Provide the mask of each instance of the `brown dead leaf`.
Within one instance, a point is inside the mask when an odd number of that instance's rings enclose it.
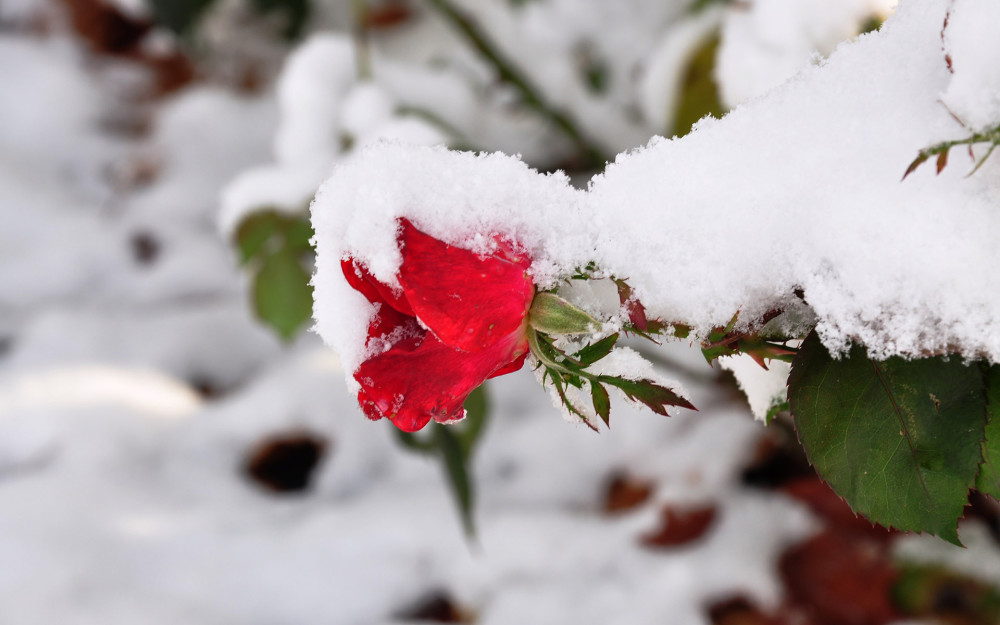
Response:
[[[696,541],[707,533],[715,520],[717,513],[715,506],[711,505],[698,507],[684,507],[672,505],[666,505],[661,512],[660,527],[641,537],[641,542],[644,546],[652,548],[665,548],[681,546]]]

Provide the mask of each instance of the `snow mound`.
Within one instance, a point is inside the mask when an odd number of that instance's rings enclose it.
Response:
[[[585,191],[575,190],[564,175],[540,175],[514,157],[380,144],[335,170],[311,206],[318,253],[315,285],[317,330],[339,353],[348,372],[358,365],[371,306],[341,278],[339,261],[347,255],[364,262],[378,279],[393,285],[400,258],[396,245],[396,217],[407,216],[421,229],[447,242],[475,249],[496,232],[514,238],[532,255],[535,283],[547,287],[591,261],[615,276],[627,278],[650,315],[691,325],[699,336],[727,323],[738,310],[746,323],[774,308],[799,307],[798,292],[817,315],[819,333],[828,347],[838,351],[850,341],[862,342],[875,357],[953,352],[1000,362],[1000,277],[992,269],[1000,260],[996,239],[1000,229],[1000,173],[993,162],[968,179],[964,168],[955,164],[937,176],[929,166],[901,181],[904,170],[923,146],[969,134],[938,100],[951,79],[941,47],[941,31],[950,2],[931,0],[907,4],[879,30],[838,48],[830,58],[719,120],[702,120],[692,134],[677,140],[654,139],[642,149],[620,155]],[[970,2],[964,11],[990,11]]]

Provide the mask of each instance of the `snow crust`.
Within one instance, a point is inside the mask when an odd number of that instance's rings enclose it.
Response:
[[[474,249],[479,241],[497,232],[520,242],[534,259],[532,271],[537,284],[547,287],[593,260],[605,272],[628,279],[650,315],[691,325],[699,335],[726,324],[737,310],[746,324],[772,308],[796,308],[796,288],[817,316],[818,330],[826,346],[839,351],[849,340],[864,343],[875,357],[951,352],[1000,361],[1000,277],[992,269],[1000,259],[995,241],[1000,229],[1000,171],[993,162],[968,179],[958,166],[936,176],[930,166],[901,181],[902,173],[921,147],[966,133],[938,99],[951,80],[941,49],[940,34],[949,1],[923,0],[905,3],[881,30],[840,46],[827,62],[808,68],[761,98],[741,106],[720,121],[703,120],[689,136],[676,140],[654,139],[644,148],[622,154],[583,191],[572,188],[564,175],[539,175],[513,157],[381,144],[336,169],[311,205],[318,252],[315,286],[317,331],[339,352],[349,372],[359,361],[370,307],[340,277],[339,259],[349,255],[368,265],[378,279],[393,285],[400,258],[395,244],[396,217],[406,216],[422,229],[443,240]]]

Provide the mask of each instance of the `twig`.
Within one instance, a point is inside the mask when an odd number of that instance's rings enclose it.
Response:
[[[501,80],[510,84],[520,93],[524,103],[549,120],[574,142],[592,164],[599,167],[608,162],[603,152],[589,141],[566,114],[551,107],[542,96],[475,24],[452,4],[450,0],[427,0],[436,10],[464,35],[471,45],[495,67]]]

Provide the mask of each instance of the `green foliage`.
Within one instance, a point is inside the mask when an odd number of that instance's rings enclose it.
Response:
[[[470,470],[473,453],[488,420],[489,402],[485,385],[481,385],[468,396],[464,404],[467,416],[461,423],[444,425],[435,422],[430,425],[429,435],[419,435],[402,431],[394,428],[398,440],[406,449],[422,454],[437,456],[441,463],[451,492],[459,511],[465,533],[470,537],[475,536],[474,509],[474,485]]]
[[[217,0],[148,0],[154,22],[179,34],[185,34],[194,29],[206,12]],[[261,14],[283,13],[286,21],[284,36],[290,39],[296,39],[301,35],[311,8],[308,0],[247,0],[253,9]]]
[[[718,357],[740,354],[750,355],[762,368],[767,369],[767,360],[778,360],[791,362],[796,350],[786,345],[773,342],[765,339],[759,331],[738,331],[734,329],[738,319],[738,311],[731,319],[725,327],[714,328],[703,344],[702,352],[707,362],[711,365]],[[780,315],[780,311],[771,311],[757,324],[758,330],[764,326],[773,318]]]
[[[311,225],[305,216],[291,215],[269,210],[252,214],[239,225],[235,237],[241,263],[249,268],[253,274],[252,284],[254,309],[259,319],[269,325],[285,340],[290,340],[312,317],[312,291],[309,268],[314,254],[310,242],[313,233]]]
[[[940,566],[903,562],[891,592],[894,604],[908,617],[924,619],[938,617],[944,622],[961,623],[969,625],[992,625],[1000,622],[1000,589],[989,585],[980,580],[965,576]]]
[[[301,35],[307,19],[309,17],[311,8],[308,0],[250,0],[250,4],[257,12],[262,14],[283,13],[286,21],[284,36],[290,40],[295,40]]]
[[[693,55],[686,70],[681,91],[681,97],[675,116],[673,134],[679,137],[688,134],[695,123],[707,115],[722,117],[727,111],[720,100],[714,77],[715,60],[720,40],[719,35],[715,34],[704,43]]]
[[[671,390],[648,379],[632,380],[608,376],[599,376],[598,381],[615,387],[622,391],[629,399],[642,403],[656,413],[667,416],[666,406],[678,406],[693,410],[694,406]]]
[[[789,403],[786,401],[781,401],[775,403],[769,407],[765,415],[765,425],[770,425],[772,422],[780,413],[789,411]]]
[[[206,11],[216,0],[149,0],[149,6],[155,22],[177,33],[182,34],[188,32]]]
[[[957,524],[981,463],[986,413],[983,371],[977,366],[967,366],[960,360],[940,357],[909,360],[896,357],[881,362],[870,359],[863,348],[855,345],[847,355],[834,360],[814,332],[805,339],[795,359],[789,379],[789,402],[800,440],[814,468],[855,511],[880,524],[904,530],[929,532],[958,545]]]
[[[610,398],[608,393],[604,386],[599,383],[591,383],[590,388],[591,388],[592,402],[595,411],[605,424],[610,427]]]
[[[570,399],[566,390],[570,386],[580,389],[589,386],[593,410],[609,426],[610,400],[605,386],[617,387],[628,399],[644,404],[658,414],[667,415],[667,406],[674,406],[695,409],[688,401],[667,388],[649,379],[632,380],[616,376],[597,374],[587,370],[588,367],[611,352],[620,335],[617,333],[586,346],[571,356],[556,346],[552,338],[534,329],[529,331],[529,345],[539,364],[543,368],[542,383],[552,385],[566,410],[579,418],[594,431],[598,428],[592,423],[585,410]]]
[[[688,10],[692,14],[697,14],[707,9],[712,6],[717,5],[729,4],[733,0],[693,0]]]
[[[987,371],[988,397],[988,404],[986,434],[983,444],[983,461],[976,484],[977,490],[1000,501],[1000,365],[994,365]]]
[[[986,161],[1000,144],[1000,126],[983,132],[975,133],[963,139],[943,142],[926,148],[920,151],[917,157],[912,161],[903,175],[903,180],[932,157],[936,157],[936,173],[940,174],[947,165],[950,151],[954,146],[968,146],[970,156],[976,163],[968,175],[974,174]],[[973,145],[988,144],[988,149],[982,157],[975,161],[973,150]]]
[[[584,311],[574,306],[564,299],[553,293],[539,292],[534,297],[529,312],[529,324],[532,328],[545,333],[562,335],[571,334],[588,334],[601,327],[601,323]]]
[[[309,283],[310,275],[303,267],[297,254],[287,248],[265,256],[253,282],[255,312],[260,319],[268,324],[285,340],[290,340],[311,317],[312,311],[312,288]]]
[[[609,354],[614,347],[620,336],[620,333],[615,333],[583,348],[573,355],[583,367],[588,367]]]
[[[873,14],[864,21],[859,29],[859,34],[863,34],[878,31],[884,22],[883,16],[877,14]]]

